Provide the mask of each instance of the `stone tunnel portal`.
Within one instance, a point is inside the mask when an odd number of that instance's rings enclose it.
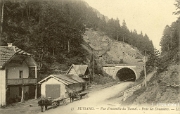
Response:
[[[132,69],[128,68],[124,68],[120,69],[117,73],[116,76],[119,80],[120,81],[135,81],[136,79],[136,75],[134,71]]]

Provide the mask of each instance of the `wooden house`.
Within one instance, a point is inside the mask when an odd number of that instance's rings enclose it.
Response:
[[[73,63],[69,69],[66,74],[71,74],[81,77],[83,79],[87,82],[89,82],[90,75],[90,71],[89,70],[88,65],[75,65]]]
[[[28,53],[9,43],[8,46],[0,46],[0,105],[3,106],[9,103],[20,101],[24,101],[26,99],[32,98],[36,98],[37,96],[37,67],[36,63],[31,54]]]
[[[55,74],[51,75],[45,78],[39,82],[37,83],[40,84],[41,84],[41,96],[44,97],[48,98],[49,97],[53,98],[53,99],[61,97],[67,97],[68,93],[69,92],[73,91],[78,92],[83,91],[84,87],[84,85],[85,81],[79,77],[74,75],[58,74]]]

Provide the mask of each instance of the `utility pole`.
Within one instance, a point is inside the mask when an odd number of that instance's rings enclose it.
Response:
[[[124,42],[124,35],[123,37],[123,44]]]
[[[4,0],[2,0],[0,1],[1,7],[1,16],[0,29],[0,34],[2,34],[2,29],[3,21],[4,9]]]
[[[93,62],[93,70],[92,68],[93,74],[93,82],[94,80],[94,49],[92,49]]]
[[[119,40],[118,31],[116,31],[117,42]]]
[[[125,40],[126,33],[124,33],[123,38],[123,42],[124,44]]]
[[[68,54],[70,51],[70,38],[68,41]]]
[[[146,52],[145,50],[144,61],[144,72],[145,78],[144,82],[145,84],[145,88],[147,86],[147,82],[146,78],[147,80],[146,71]]]

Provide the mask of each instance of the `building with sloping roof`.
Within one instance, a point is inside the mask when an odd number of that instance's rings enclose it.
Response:
[[[31,54],[30,54],[15,46],[14,47],[11,43],[7,45],[9,46],[0,46],[0,105],[6,105],[7,103],[11,103],[17,101],[23,101],[26,99],[38,97],[36,96],[37,90],[37,65]]]
[[[85,81],[79,77],[75,75],[58,74],[53,74],[45,78],[39,82],[37,83],[40,84],[41,84],[41,96],[46,97],[50,97],[54,99],[61,97],[67,97],[68,93],[68,92],[72,92],[73,91],[78,92],[83,91],[84,87],[84,85]]]
[[[73,63],[69,69],[66,74],[72,74],[78,76],[87,81],[89,81],[90,76],[90,72],[88,66],[89,65],[75,65]]]

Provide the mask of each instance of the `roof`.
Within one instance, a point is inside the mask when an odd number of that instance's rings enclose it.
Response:
[[[73,63],[67,73],[68,74],[73,67],[75,71],[78,75],[84,75],[88,67],[88,65],[75,65]]]
[[[10,46],[0,46],[0,67],[1,67],[7,63],[14,55],[25,55],[29,56],[32,55],[26,52],[21,49],[17,48],[19,47],[13,46],[8,47]]]
[[[45,81],[49,79],[49,78],[53,78],[60,82],[65,83],[63,84],[68,85],[78,83],[84,83],[85,81],[81,78],[75,75],[71,75],[57,74],[53,74],[45,78],[39,82],[37,83],[41,84]]]
[[[62,75],[60,74],[58,75],[54,75],[55,77],[62,80],[68,84],[69,86],[69,84],[78,83],[78,82],[72,79],[66,75]]]
[[[68,77],[80,83],[84,83],[85,81],[81,78],[77,76],[73,75],[67,75]]]
[[[27,57],[29,58],[25,58],[27,59],[25,60],[27,65],[30,67],[38,66],[37,65],[35,61],[32,57]]]

